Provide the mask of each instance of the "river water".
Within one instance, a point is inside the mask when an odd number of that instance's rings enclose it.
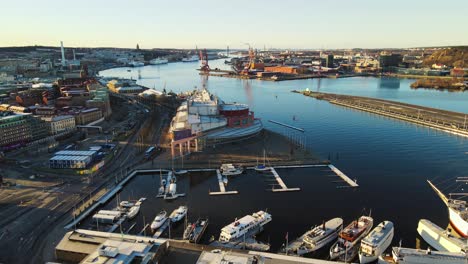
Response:
[[[415,80],[407,79],[352,78],[273,82],[215,77],[203,78],[195,70],[197,63],[172,63],[168,65],[110,69],[100,73],[101,76],[124,77],[138,79],[139,84],[160,90],[184,91],[205,85],[212,92],[227,102],[234,101],[249,104],[267,128],[285,134],[285,129],[267,121],[271,119],[305,129],[305,134],[300,138],[306,143],[309,150],[325,159],[329,158],[331,162],[361,186],[357,189],[339,189],[330,171],[318,168],[277,170],[289,187],[300,187],[302,191],[291,193],[272,193],[267,191],[269,182],[262,176],[253,172],[231,179],[228,188],[238,190],[240,195],[212,197],[207,192],[218,188],[214,173],[194,174],[179,179],[178,192],[186,192],[187,196],[170,203],[154,198],[159,180],[159,175],[148,175],[136,177],[121,194],[121,199],[129,197],[152,197],[146,201],[132,233],[139,231],[143,225],[143,215],[146,222],[151,221],[160,210],[164,209],[169,212],[180,204],[188,204],[191,220],[199,216],[208,216],[211,222],[205,240],[213,234],[217,238],[221,227],[246,214],[266,209],[273,215],[273,220],[259,238],[265,242],[270,241],[274,250],[279,248],[284,241],[287,231],[291,240],[313,225],[334,217],[343,217],[346,224],[371,209],[376,224],[384,220],[395,222],[395,246],[401,239],[403,246],[416,247],[417,234],[416,230],[419,219],[426,218],[443,227],[448,225],[447,211],[444,205],[427,184],[426,179],[445,180],[468,175],[468,139],[398,120],[337,106],[289,91],[296,89],[301,90],[306,88],[317,91],[374,97],[468,113],[468,93],[454,93],[430,90],[413,90],[408,86]],[[222,60],[211,62],[211,67],[225,67]],[[182,227],[174,228],[174,235],[180,234]],[[106,207],[115,206],[115,200]]]

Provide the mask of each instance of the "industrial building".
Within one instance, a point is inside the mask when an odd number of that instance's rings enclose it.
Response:
[[[83,169],[87,167],[93,160],[96,155],[97,155],[97,151],[93,150],[85,151],[65,150],[61,151],[55,152],[55,156],[49,159],[49,168],[58,168]]]

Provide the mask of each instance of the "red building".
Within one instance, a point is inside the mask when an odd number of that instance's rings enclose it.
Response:
[[[249,111],[249,106],[242,104],[237,104],[224,104],[220,105],[220,115],[221,115],[227,118],[227,127],[247,127],[252,125],[254,121],[254,112]]]

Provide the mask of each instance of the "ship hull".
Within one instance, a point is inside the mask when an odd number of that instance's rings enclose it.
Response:
[[[449,207],[448,209],[449,211],[449,215],[450,223],[457,233],[461,236],[465,238],[467,238],[468,236],[468,224],[454,209]]]

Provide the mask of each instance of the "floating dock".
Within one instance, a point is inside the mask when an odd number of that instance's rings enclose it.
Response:
[[[217,171],[216,169],[217,177],[218,181],[220,190],[219,192],[209,192],[210,195],[223,195],[234,194],[238,194],[238,191],[226,191],[223,180],[223,178],[222,173],[221,175],[219,168]]]
[[[278,183],[281,187],[282,188],[278,189],[272,188],[272,192],[281,192],[296,191],[300,191],[300,188],[288,188],[279,175],[273,167],[272,166],[270,170],[273,175]]]
[[[360,186],[356,183],[357,182],[352,180],[346,175],[333,165],[331,165],[331,164],[327,166],[337,175],[341,178],[347,183],[349,184],[349,187],[358,187]],[[339,188],[344,188],[344,186],[340,186]]]

